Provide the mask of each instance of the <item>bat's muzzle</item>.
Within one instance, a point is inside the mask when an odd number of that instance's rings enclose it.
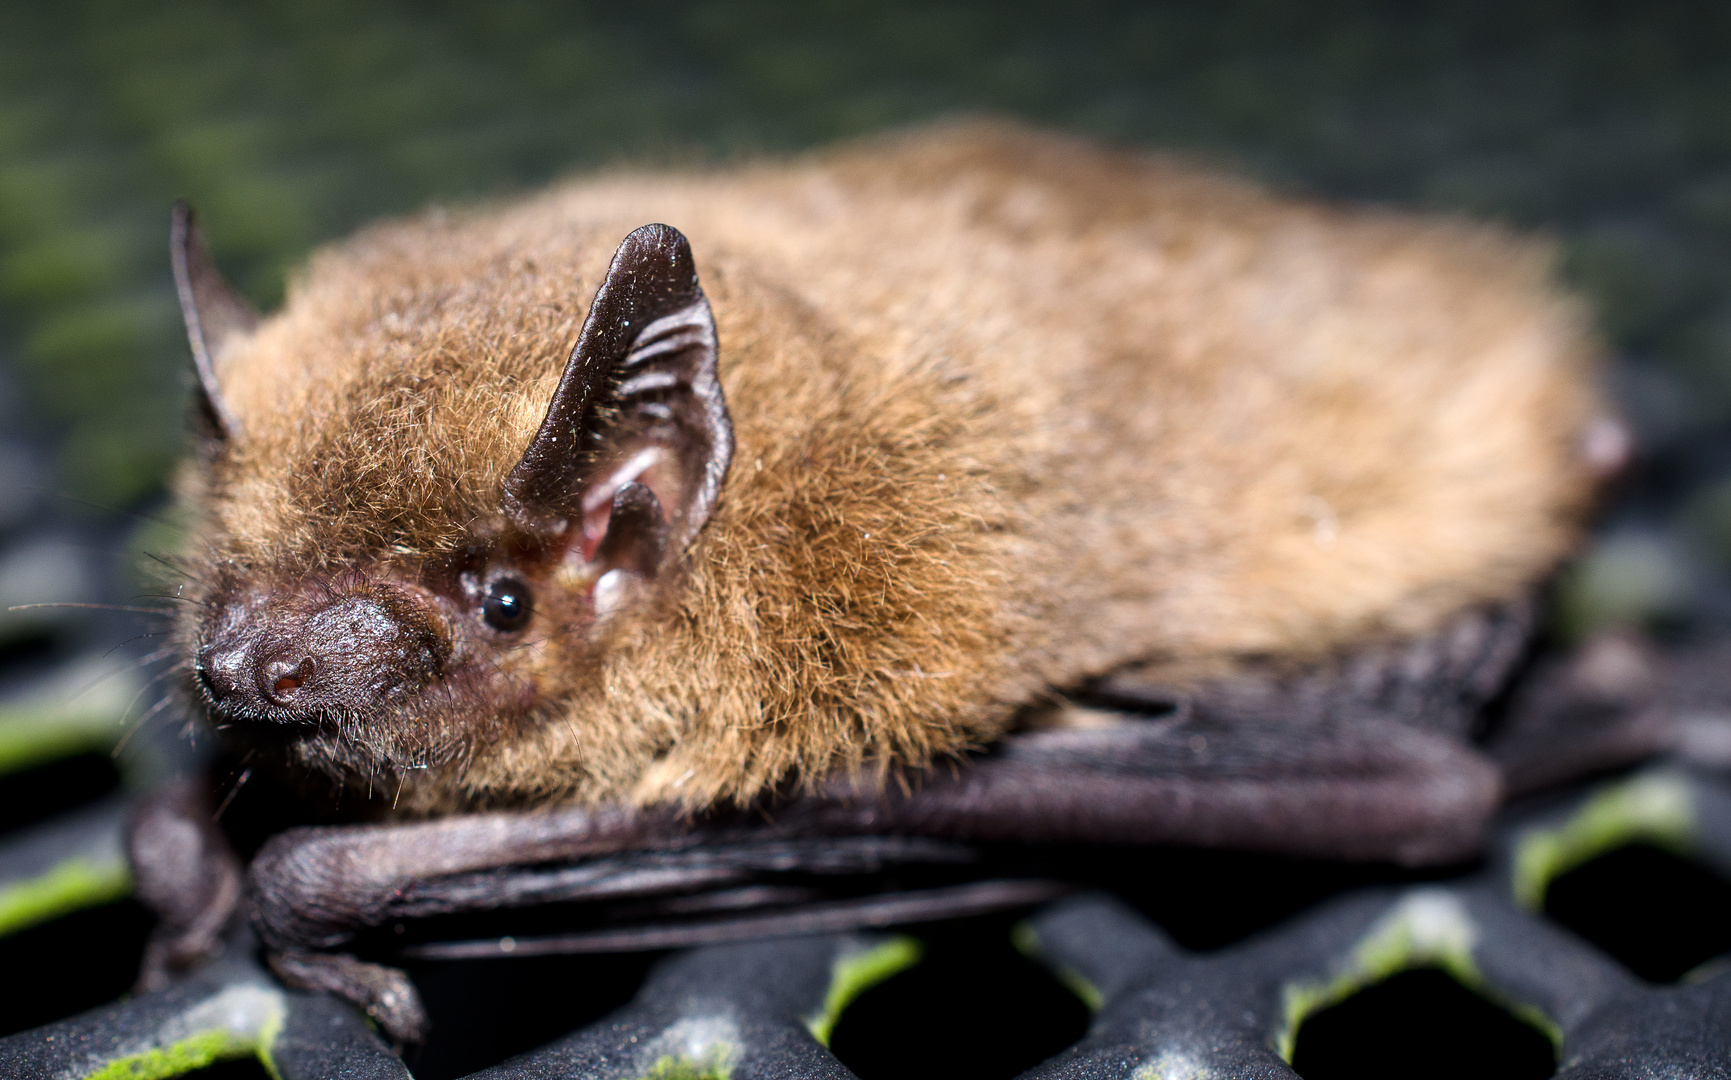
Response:
[[[426,607],[406,590],[374,582],[335,595],[329,586],[239,597],[225,604],[197,652],[196,675],[216,719],[314,723],[335,716],[358,718],[416,693],[440,675],[445,648]]]

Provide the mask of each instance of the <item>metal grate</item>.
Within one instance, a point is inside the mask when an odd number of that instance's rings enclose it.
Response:
[[[1708,961],[1669,985],[1653,985],[1542,913],[1551,884],[1609,855],[1643,849],[1674,853],[1709,871],[1731,875],[1731,781],[1697,767],[1662,762],[1505,817],[1485,865],[1443,879],[1349,889],[1236,944],[1206,952],[1189,951],[1124,900],[1102,891],[1071,897],[1036,910],[1013,930],[1016,946],[1048,967],[1093,1013],[1084,1037],[1025,1074],[1031,1077],[1286,1077],[1305,1021],[1402,972],[1436,969],[1541,1033],[1554,1047],[1560,1077],[1731,1076],[1731,965]],[[853,1076],[826,1047],[847,1007],[862,991],[919,961],[919,945],[910,936],[841,934],[715,946],[671,954],[657,961],[631,1002],[594,1023],[474,1075],[491,1078]],[[353,1011],[323,996],[284,991],[236,947],[226,960],[168,990],[126,1000],[0,1040],[0,1075],[23,1078],[177,1076],[217,1061],[253,1057],[282,1080],[408,1075],[405,1067]],[[44,897],[78,888],[125,890],[103,875],[116,856],[122,802],[117,799],[43,825],[0,848],[0,883],[39,882]],[[588,963],[628,986],[632,972],[615,960],[590,959],[561,967],[567,978]],[[66,959],[77,961],[76,941],[64,941]]]

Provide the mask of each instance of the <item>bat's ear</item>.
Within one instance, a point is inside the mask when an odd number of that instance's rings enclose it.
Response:
[[[216,442],[236,436],[239,430],[235,416],[224,401],[217,378],[217,363],[227,343],[254,330],[260,318],[257,313],[222,277],[214,263],[189,205],[184,200],[174,204],[171,220],[171,258],[180,306],[188,335],[197,378],[197,407],[209,435]]]
[[[504,485],[507,511],[525,528],[544,533],[579,527],[584,557],[649,577],[654,575],[664,556],[677,557],[706,522],[716,502],[733,451],[732,427],[717,374],[718,344],[713,316],[698,281],[689,245],[682,233],[664,224],[650,224],[633,231],[621,244],[597,293],[543,421]]]

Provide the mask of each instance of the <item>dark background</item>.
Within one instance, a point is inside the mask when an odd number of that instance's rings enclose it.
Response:
[[[1588,299],[1614,360],[1608,379],[1639,435],[1640,455],[1589,553],[1557,583],[1550,630],[1561,640],[1616,622],[1688,637],[1731,623],[1731,41],[1731,5],[1721,3],[1397,2],[961,3],[957,2],[407,3],[72,0],[51,5],[0,0],[0,696],[22,695],[140,632],[122,616],[65,608],[4,611],[14,605],[52,601],[125,603],[146,588],[132,570],[143,552],[172,549],[173,527],[161,519],[165,478],[181,450],[188,363],[167,266],[167,207],[179,195],[195,202],[226,272],[267,311],[309,249],[373,218],[440,202],[499,197],[617,161],[687,163],[797,150],[952,113],[992,113],[1203,160],[1291,192],[1495,220],[1556,238],[1558,278]],[[937,974],[871,1004],[904,1025],[941,1016],[987,972],[1003,1000],[1049,1018],[1065,999],[1011,954],[960,932],[934,941]],[[3,780],[5,825],[18,825],[113,782],[72,770]],[[865,1074],[873,1042],[853,1020],[854,1062]],[[1066,1012],[1047,1037],[1062,1046],[1082,1020]],[[1259,890],[1264,866],[1224,880]],[[103,932],[131,942],[143,925],[135,922]]]
[[[178,195],[195,201],[226,271],[267,311],[309,249],[372,218],[444,201],[503,196],[576,171],[621,161],[693,161],[793,150],[954,112],[994,113],[1204,159],[1291,191],[1488,218],[1557,237],[1560,277],[1589,298],[1619,362],[1614,381],[1643,437],[1642,512],[1626,515],[1572,581],[1559,610],[1568,633],[1611,619],[1686,621],[1709,606],[1731,546],[1731,457],[1724,448],[1731,392],[1731,5],[1687,2],[1195,2],[1161,3],[753,2],[578,4],[518,0],[488,4],[71,0],[60,4],[0,3],[0,540],[0,606],[103,592],[104,553],[52,551],[17,539],[51,521],[76,531],[155,502],[180,447],[186,359],[166,263],[166,207]],[[37,614],[0,615],[0,649],[70,620]]]

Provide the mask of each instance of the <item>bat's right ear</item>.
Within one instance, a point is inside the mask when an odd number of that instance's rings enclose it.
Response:
[[[171,258],[179,301],[188,336],[197,378],[197,406],[210,436],[219,441],[234,437],[239,432],[238,421],[223,399],[217,377],[217,361],[228,342],[253,330],[260,319],[256,311],[222,278],[203,239],[191,207],[183,200],[173,206],[171,221]]]
[[[507,511],[529,530],[558,532],[574,523],[581,530],[584,555],[605,570],[618,569],[651,579],[665,559],[677,558],[705,523],[717,501],[733,448],[732,426],[717,373],[719,347],[713,314],[700,287],[690,246],[680,231],[660,223],[637,229],[623,240],[593,301],[573,351],[540,427],[504,484]]]

